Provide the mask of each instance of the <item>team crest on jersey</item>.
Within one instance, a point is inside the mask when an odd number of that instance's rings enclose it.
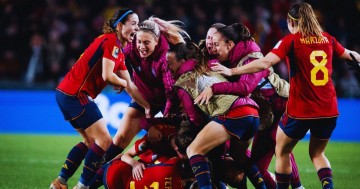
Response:
[[[112,53],[112,55],[115,59],[118,58],[119,50],[119,48],[115,46],[114,47]]]

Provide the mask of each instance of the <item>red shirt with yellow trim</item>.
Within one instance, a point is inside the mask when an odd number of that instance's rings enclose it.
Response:
[[[107,188],[142,189],[146,188],[169,189],[183,189],[185,188],[183,183],[181,174],[183,171],[181,165],[184,160],[178,157],[173,157],[167,161],[159,164],[153,164],[147,167],[143,172],[143,177],[141,180],[137,180],[132,177],[132,167],[128,164],[118,159],[113,161],[106,171],[106,181],[104,184]]]
[[[102,59],[105,58],[114,61],[115,65],[113,72],[120,70],[127,70],[125,64],[124,55],[121,49],[121,43],[113,32],[110,34],[105,34],[101,35],[94,40],[84,52],[64,78],[62,82],[58,85],[57,89],[69,95],[77,95],[80,93],[84,93],[94,98],[107,86],[107,83],[103,80],[102,75]]]
[[[334,117],[339,115],[335,90],[331,76],[333,71],[332,64],[332,59],[333,55],[340,56],[344,53],[345,49],[334,37],[323,31],[323,38],[319,38],[314,36],[307,37],[303,37],[298,33],[288,35],[278,42],[271,52],[277,55],[281,59],[287,58],[287,65],[289,70],[290,80],[290,92],[286,112],[290,117],[304,119]]]

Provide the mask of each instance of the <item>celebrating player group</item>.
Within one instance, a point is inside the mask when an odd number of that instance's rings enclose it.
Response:
[[[292,5],[287,14],[287,24],[289,33],[276,43],[268,54],[263,55],[259,46],[255,41],[249,29],[242,23],[233,23],[229,25],[214,23],[208,30],[204,40],[197,43],[192,40],[179,21],[168,21],[155,17],[151,17],[141,22],[136,12],[126,8],[118,10],[104,23],[103,34],[99,36],[86,48],[72,68],[56,88],[56,101],[64,117],[81,136],[83,140],[71,148],[61,169],[59,174],[50,185],[50,189],[68,189],[67,182],[83,162],[82,172],[79,180],[74,188],[81,189],[85,188],[140,189],[146,188],[161,189],[185,189],[192,188],[209,189],[214,188],[225,189],[229,187],[244,189],[250,184],[257,189],[303,189],[306,181],[301,182],[296,162],[292,150],[301,139],[310,131],[309,155],[319,177],[319,187],[326,189],[333,189],[336,184],[333,180],[331,165],[324,152],[335,128],[338,115],[337,98],[331,75],[333,71],[333,57],[345,58],[351,69],[360,71],[360,55],[356,52],[345,48],[331,35],[322,29],[310,4],[301,2]],[[123,116],[117,133],[111,138],[104,118],[94,100],[108,84],[118,93],[125,90],[133,99]],[[281,78],[271,66],[285,60],[288,68],[289,78]],[[130,143],[142,128],[148,133],[129,147]],[[273,157],[276,157],[274,174],[267,170]],[[154,118],[159,111],[164,117]]]

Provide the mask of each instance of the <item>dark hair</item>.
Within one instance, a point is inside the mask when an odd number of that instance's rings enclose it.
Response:
[[[220,33],[224,37],[226,42],[231,41],[232,41],[236,44],[242,41],[254,40],[251,35],[249,29],[244,25],[240,23],[235,23],[228,26],[226,26],[219,28],[217,32]]]
[[[214,23],[214,25],[213,23],[209,29],[212,28],[218,29],[227,25],[224,24],[222,23]]]
[[[202,74],[206,74],[208,70],[207,64],[207,60],[205,58],[204,54],[201,50],[196,44],[192,42],[187,42],[189,43],[178,43],[174,45],[170,45],[170,50],[169,48],[168,53],[172,53],[171,52],[175,53],[175,57],[177,61],[180,61],[181,59],[188,60],[193,59],[197,61],[197,63],[194,68],[196,73]]]
[[[197,126],[191,125],[191,123],[187,120],[183,120],[185,121],[182,121],[179,129],[175,137],[175,143],[178,148],[178,151],[183,154],[186,154],[186,150],[187,148],[195,138],[197,134],[199,131],[200,130],[195,127]]]
[[[299,12],[300,4],[301,3],[295,3],[297,4],[293,4],[290,8],[288,13],[288,17],[289,16],[294,19],[297,20],[300,18]]]
[[[120,9],[116,11],[110,19],[104,23],[103,29],[103,33],[113,33],[115,32],[117,23],[121,22],[121,23],[125,24],[125,23],[128,19],[129,15],[133,14],[137,14],[136,13],[132,11],[132,10],[128,8],[123,8],[125,9]]]
[[[210,55],[206,47],[206,41],[207,40],[203,39],[199,41],[198,45],[201,50],[204,54],[204,55],[208,57],[209,55],[210,57]],[[212,28],[215,28],[217,30],[222,27],[226,26],[225,24],[221,23],[216,23],[212,24],[208,30]]]

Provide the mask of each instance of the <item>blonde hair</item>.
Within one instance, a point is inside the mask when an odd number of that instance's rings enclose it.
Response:
[[[159,38],[162,32],[167,39],[169,43],[174,44],[180,43],[185,41],[182,35],[184,35],[189,38],[190,38],[186,31],[181,28],[179,24],[184,24],[180,21],[175,20],[171,21],[166,21],[159,18],[154,17],[150,17],[150,18],[142,22],[139,26],[139,30],[142,31],[147,31],[155,35],[155,37]]]
[[[288,15],[288,19],[290,19],[298,24],[299,32],[302,36],[309,36],[314,35],[318,37],[323,37],[322,33],[323,31],[310,4],[306,3],[297,3],[293,5],[292,5],[289,11]]]

